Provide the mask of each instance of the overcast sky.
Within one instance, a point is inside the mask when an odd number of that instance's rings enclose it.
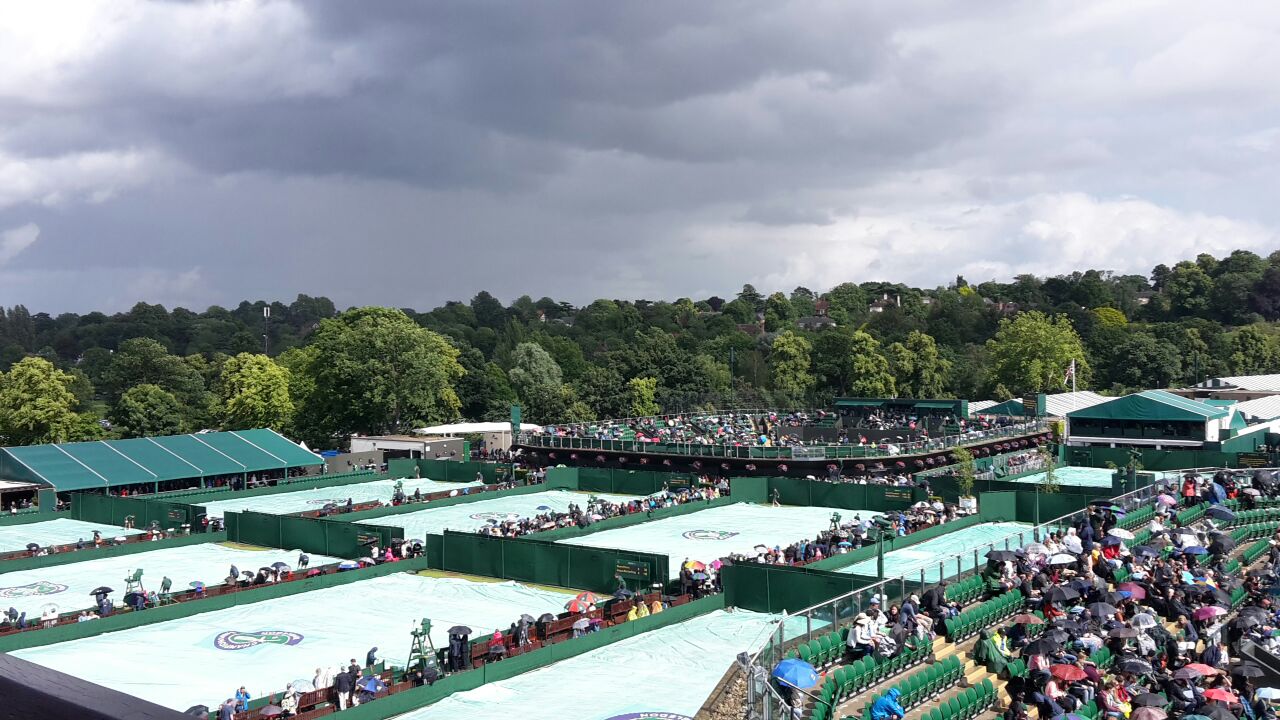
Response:
[[[763,291],[873,279],[937,286],[962,273],[972,282],[1093,267],[1146,274],[1157,263],[1244,247],[1266,254],[1276,249],[1280,218],[1280,7],[1270,0],[1229,4],[1135,0],[949,3],[900,0],[847,2],[448,2],[59,0],[0,4],[0,303],[51,312],[125,309],[138,300],[190,307],[323,293],[339,303],[427,307],[487,289],[506,301],[523,294],[569,300],[725,296],[750,281]]]

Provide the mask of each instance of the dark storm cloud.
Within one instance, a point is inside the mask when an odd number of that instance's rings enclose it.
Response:
[[[127,306],[137,298],[195,306],[307,292],[350,302],[426,306],[488,288],[507,299],[524,292],[567,299],[724,293],[746,281],[809,285],[886,277],[929,284],[945,280],[962,260],[985,272],[1069,270],[1072,257],[1141,271],[1204,243],[1205,227],[1257,244],[1271,243],[1274,210],[1259,190],[1274,180],[1277,115],[1265,75],[1246,70],[1271,58],[1276,22],[1261,2],[1224,25],[1188,2],[1166,9],[1089,4],[1067,9],[999,2],[954,9],[927,2],[711,3],[286,2],[94,3],[71,14],[33,8],[0,10],[0,40],[15,45],[17,61],[0,86],[0,231],[38,225],[39,236],[0,262],[0,303],[24,302],[48,310]],[[1104,219],[1163,229],[1151,258],[1089,246]]]

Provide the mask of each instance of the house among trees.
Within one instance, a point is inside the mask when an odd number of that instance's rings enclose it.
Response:
[[[838,326],[835,320],[828,316],[828,312],[830,304],[828,300],[820,299],[814,303],[815,314],[811,316],[800,317],[797,321],[798,326],[804,330],[816,330]]]

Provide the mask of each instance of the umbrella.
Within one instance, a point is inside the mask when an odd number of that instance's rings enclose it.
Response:
[[[1138,556],[1156,557],[1161,553],[1150,546],[1142,545],[1131,548],[1131,553]]]
[[[523,614],[520,616],[520,620],[526,623],[532,624],[532,623],[536,622],[534,617],[528,614]]]
[[[1238,702],[1238,698],[1233,694],[1221,688],[1210,688],[1204,692],[1205,698],[1228,703],[1233,703]]]
[[[1136,706],[1151,707],[1157,708],[1166,705],[1168,701],[1164,696],[1153,693],[1142,693],[1133,698],[1132,704]]]
[[[1222,506],[1212,506],[1206,511],[1206,515],[1212,518],[1225,521],[1229,521],[1234,520],[1236,516],[1234,512],[1227,508]]]
[[[1137,584],[1132,582],[1126,582],[1117,586],[1117,590],[1129,592],[1131,597],[1140,600],[1146,598],[1146,589]]]
[[[183,712],[184,715],[189,715],[198,718],[203,718],[207,720],[209,711],[208,707],[204,705],[196,705],[190,707]]]
[[[202,591],[205,587],[204,583],[197,581],[193,581],[189,583],[189,586],[198,592]]]
[[[1188,668],[1193,670],[1201,675],[1214,675],[1219,673],[1219,669],[1202,663],[1189,663],[1183,667]]]
[[[591,622],[589,618],[584,617],[577,620],[571,625],[574,630],[584,630],[589,626]]]
[[[1198,620],[1204,620],[1213,618],[1226,613],[1226,610],[1218,606],[1208,606],[1202,607],[1194,611],[1194,617]]]
[[[566,610],[573,613],[580,613],[589,611],[591,604],[575,599],[568,602],[565,606]]]
[[[1280,689],[1269,687],[1259,688],[1255,693],[1255,696],[1261,699],[1271,700],[1280,699]]]
[[[1192,546],[1183,548],[1182,553],[1188,555],[1202,555],[1209,554],[1209,551],[1205,548],[1201,546]]]
[[[350,570],[357,569],[360,567],[359,563],[352,561],[344,561],[338,565],[338,570]]]
[[[283,714],[283,708],[277,705],[269,704],[260,708],[260,716],[265,717],[277,717]]]
[[[549,506],[545,505],[539,505],[541,506],[537,506],[536,510],[541,511],[550,511],[554,509]]]
[[[1130,658],[1121,661],[1118,666],[1122,671],[1139,674],[1151,672],[1153,668],[1148,662],[1134,658]],[[1163,705],[1163,700],[1158,704]]]
[[[1013,616],[1010,621],[1014,624],[1025,624],[1038,625],[1043,624],[1044,621],[1040,618],[1031,614],[1024,613]]]
[[[1047,637],[1042,637],[1027,644],[1022,651],[1023,656],[1036,655],[1045,655],[1056,651],[1061,648],[1060,644]]]
[[[1046,590],[1043,597],[1047,602],[1054,603],[1062,602],[1079,598],[1079,592],[1068,586],[1055,586]]]
[[[1112,536],[1107,536],[1102,539],[1101,544],[1106,547],[1118,546],[1122,544],[1122,540],[1120,538]]]
[[[1265,673],[1261,668],[1255,665],[1245,664],[1241,664],[1230,669],[1231,674],[1243,677],[1262,677]]]
[[[28,543],[25,548],[29,551],[34,552],[40,549],[40,545],[36,543]]]
[[[1191,714],[1182,716],[1181,720],[1213,720],[1205,715],[1199,714]]]
[[[1202,676],[1202,673],[1188,666],[1185,666],[1175,671],[1173,676],[1175,679],[1190,680],[1195,680]]]
[[[1120,528],[1113,528],[1106,533],[1110,536],[1126,540],[1134,540],[1134,534],[1127,530]]]
[[[838,547],[847,548],[852,547],[852,543],[848,541],[842,541],[838,543]]]
[[[1258,489],[1254,488],[1243,488],[1241,492],[1250,496],[1257,497],[1261,495],[1261,493]]]
[[[1109,617],[1117,613],[1117,609],[1113,606],[1106,603],[1093,603],[1088,606],[1089,611],[1097,618],[1102,618]]]
[[[1168,713],[1160,707],[1145,706],[1135,708],[1130,715],[1130,720],[1166,720]],[[1163,698],[1161,698],[1162,702],[1163,705]]]
[[[471,628],[459,625],[449,628],[448,633],[451,635],[465,635],[469,636],[473,632]]]
[[[589,592],[582,592],[575,596],[575,599],[590,604],[596,604],[600,602],[600,597],[593,593],[588,591]]]
[[[271,565],[272,568],[278,570],[282,568],[285,569],[289,569],[289,565],[281,561],[277,561]]]
[[[1237,544],[1235,540],[1229,536],[1224,535],[1217,538],[1210,544],[1209,549],[1212,554],[1223,554],[1229,552],[1235,548]]]
[[[1237,720],[1235,715],[1223,705],[1214,705],[1205,711],[1205,715],[1211,720]]]
[[[1135,628],[1144,629],[1155,627],[1159,625],[1159,621],[1152,615],[1147,613],[1140,613],[1132,618],[1131,623]]]
[[[295,690],[301,693],[310,692],[316,689],[311,680],[303,679],[295,679],[290,684],[293,688]]]
[[[1005,550],[999,549],[989,551],[986,556],[988,560],[999,562],[1013,560],[1017,557],[1016,553],[1010,550]]]
[[[1075,564],[1078,559],[1073,555],[1063,553],[1054,555],[1050,559],[1049,564],[1055,566],[1063,566]]]
[[[1162,494],[1157,497],[1158,503],[1167,507],[1173,507],[1177,505],[1177,500],[1171,496],[1166,494]]]
[[[550,613],[544,613],[538,617],[538,622],[544,623],[553,621],[556,619],[554,615]]]
[[[1083,552],[1083,548],[1082,541],[1076,536],[1069,536],[1063,539],[1063,544],[1068,552],[1078,554]]]
[[[386,689],[386,685],[376,676],[367,679],[361,686],[366,692],[376,693]]]
[[[1050,671],[1054,677],[1067,682],[1073,682],[1085,679],[1087,676],[1083,669],[1075,665],[1064,664],[1052,665]]]
[[[1045,555],[1049,554],[1048,548],[1043,543],[1035,542],[1024,547],[1025,552],[1028,554],[1034,554]]]
[[[695,580],[702,581],[707,579],[708,575],[703,572],[694,572],[691,577]]]
[[[1120,627],[1108,631],[1108,635],[1111,637],[1120,638],[1134,638],[1139,635],[1139,631],[1133,628],[1127,627]]]
[[[91,595],[96,596],[105,595],[115,591],[109,587],[101,586],[88,593]]]
[[[797,658],[788,658],[779,663],[773,670],[772,675],[778,681],[799,689],[811,688],[818,684],[818,674],[812,665]]]

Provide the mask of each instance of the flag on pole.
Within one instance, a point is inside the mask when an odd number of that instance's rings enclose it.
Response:
[[[1064,385],[1070,385],[1074,386],[1075,375],[1076,371],[1076,365],[1074,359],[1072,359],[1066,371],[1064,379]]]

